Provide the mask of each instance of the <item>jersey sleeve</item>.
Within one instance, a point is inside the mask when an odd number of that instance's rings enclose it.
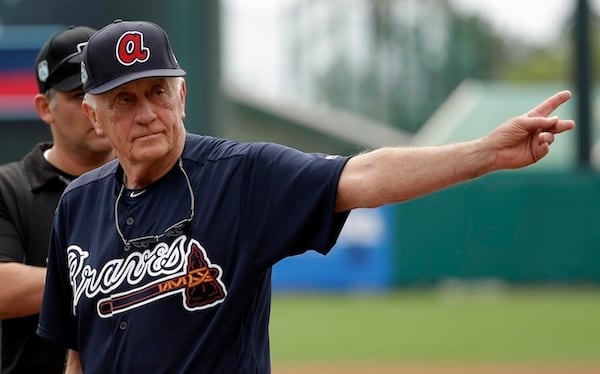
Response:
[[[77,336],[76,321],[73,309],[73,299],[69,279],[67,272],[67,260],[65,257],[66,249],[61,241],[62,237],[60,228],[61,222],[60,216],[61,212],[60,205],[53,225],[50,240],[45,288],[37,333],[41,337],[56,342],[70,349],[77,350]]]
[[[273,263],[285,257],[313,250],[326,254],[335,243],[349,212],[334,213],[339,177],[349,157],[303,152],[276,144],[266,143],[255,145],[247,161],[245,180],[247,184],[246,195],[241,198],[245,203],[242,214],[247,214],[247,222],[251,222],[249,235],[260,243],[259,247],[264,249]]]

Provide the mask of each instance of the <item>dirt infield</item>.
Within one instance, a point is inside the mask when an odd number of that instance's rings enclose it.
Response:
[[[464,366],[456,365],[446,367],[438,366],[421,366],[407,367],[352,365],[353,366],[303,365],[274,364],[272,370],[273,374],[367,374],[475,374],[600,374],[600,364],[590,365],[576,365],[570,366],[562,364],[558,365],[545,364],[537,365],[483,365],[479,366],[473,365]]]

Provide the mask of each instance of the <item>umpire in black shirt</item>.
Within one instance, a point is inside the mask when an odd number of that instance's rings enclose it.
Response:
[[[63,373],[66,353],[64,349],[38,337],[36,331],[45,281],[47,249],[51,224],[56,206],[65,187],[73,178],[101,165],[114,158],[112,148],[105,137],[96,133],[85,116],[81,107],[83,95],[80,73],[81,50],[95,30],[84,26],[72,26],[50,38],[38,53],[35,69],[39,91],[34,98],[34,106],[41,120],[50,126],[53,141],[38,144],[20,161],[0,166],[0,321],[2,325],[0,347],[2,354],[0,364],[2,374],[29,373]]]

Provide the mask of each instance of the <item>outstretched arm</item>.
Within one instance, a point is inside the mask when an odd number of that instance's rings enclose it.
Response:
[[[345,211],[360,207],[374,207],[386,204],[404,201],[433,192],[458,183],[466,181],[496,170],[521,168],[537,162],[547,154],[556,134],[573,129],[575,125],[573,121],[548,116],[560,106],[571,98],[570,91],[561,91],[550,97],[525,114],[515,117],[500,125],[485,137],[476,140],[442,146],[383,148],[355,156],[348,161],[340,177],[335,211]]]

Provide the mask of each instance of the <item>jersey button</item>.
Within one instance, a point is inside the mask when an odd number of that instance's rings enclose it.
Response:
[[[128,217],[126,220],[126,224],[130,226],[134,224],[135,220],[133,217]]]
[[[120,321],[119,327],[121,330],[125,330],[127,327],[127,322],[122,321],[121,323]]]

